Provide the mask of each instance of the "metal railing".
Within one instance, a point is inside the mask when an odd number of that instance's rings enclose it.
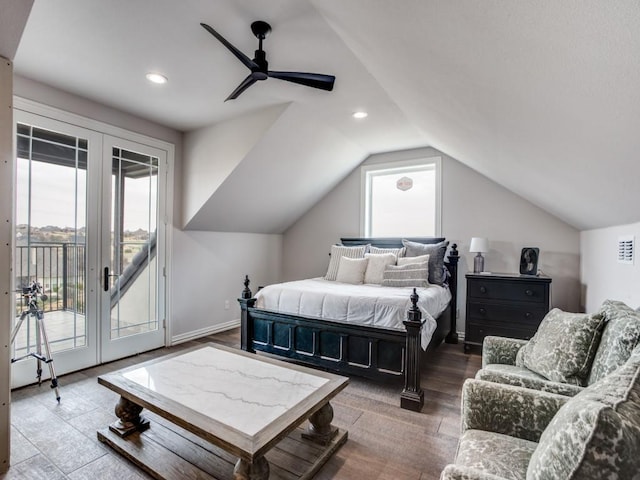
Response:
[[[16,246],[16,254],[14,262],[14,270],[16,277],[16,313],[17,317],[26,307],[26,302],[21,293],[22,288],[30,286],[33,281],[41,283],[48,298],[41,302],[41,308],[46,312],[61,310],[67,310],[81,314],[85,314],[85,294],[84,290],[85,276],[85,245],[81,244],[54,242],[33,242],[29,245]]]

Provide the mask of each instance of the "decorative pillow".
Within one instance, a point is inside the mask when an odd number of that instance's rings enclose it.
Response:
[[[535,334],[519,351],[516,357],[516,365],[525,367],[553,381],[584,386],[599,342],[604,322],[602,315],[597,314],[568,313],[554,307],[544,318]]]
[[[628,362],[613,373],[583,390],[561,407],[542,434],[539,443],[530,460],[526,478],[531,480],[556,479],[640,479],[640,383],[640,350],[636,350]]]
[[[433,284],[442,285],[446,282],[447,274],[444,262],[446,252],[449,242],[445,241],[435,244],[423,244],[403,239],[402,241],[405,248],[405,257],[414,257],[427,254],[430,255],[429,264],[429,283]]]
[[[331,245],[331,256],[327,272],[325,276],[325,280],[330,280],[335,281],[341,257],[354,258],[363,258],[368,245],[349,247],[341,245]]]
[[[344,283],[358,284],[362,284],[367,266],[369,260],[367,258],[355,259],[341,256],[336,277],[336,281]]]
[[[369,284],[382,284],[384,272],[386,266],[391,265],[395,265],[397,256],[392,253],[375,254],[371,253],[367,253],[364,257],[368,259],[367,267],[364,276],[364,283]]]
[[[418,264],[414,263],[401,266],[397,266],[391,265],[386,267],[383,276],[382,286],[399,287],[429,287],[428,276],[428,262],[424,262]]]
[[[428,264],[430,257],[430,255],[419,255],[421,256],[406,257],[402,257],[397,259],[397,265],[401,265],[399,266],[410,264],[422,263],[427,262]]]
[[[606,322],[599,345],[595,355],[587,383],[591,384],[612,372],[627,361],[632,352],[640,342],[640,313],[621,302],[613,300],[605,300],[599,311],[603,316]]]
[[[405,249],[404,247],[396,248],[384,248],[372,246],[371,245],[368,251],[368,252],[374,254],[392,253],[397,257],[395,258],[403,257],[405,253]]]

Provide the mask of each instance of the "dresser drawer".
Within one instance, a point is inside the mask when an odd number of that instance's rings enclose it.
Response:
[[[468,280],[467,291],[467,295],[468,299],[487,300],[506,300],[516,302],[538,303],[546,306],[548,299],[548,288],[546,284],[537,282],[518,281],[518,282],[495,280],[484,281],[479,279]]]
[[[467,303],[467,317],[474,318],[483,321],[495,321],[505,323],[511,323],[532,325],[536,328],[547,313],[547,308],[534,304],[519,304],[521,305],[505,304],[483,303],[471,301]]]
[[[529,340],[535,333],[538,327],[525,324],[515,325],[517,324],[498,324],[474,323],[472,319],[468,319],[465,332],[465,343],[473,343],[481,345],[485,337],[489,335]]]

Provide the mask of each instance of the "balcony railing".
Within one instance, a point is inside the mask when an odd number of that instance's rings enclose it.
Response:
[[[62,310],[72,311],[83,315],[85,311],[85,244],[80,244],[53,242],[33,242],[27,246],[16,246],[16,252],[14,270],[16,277],[16,317],[27,307],[24,297],[20,293],[23,287],[29,287],[34,280],[40,282],[47,296],[46,300],[39,303],[40,307],[46,312]]]

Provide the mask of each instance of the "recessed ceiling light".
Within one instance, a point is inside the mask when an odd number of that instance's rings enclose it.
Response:
[[[167,83],[168,79],[163,75],[156,73],[148,73],[147,72],[146,77],[150,82],[158,84],[162,84]]]
[[[368,113],[364,111],[357,111],[352,114],[353,118],[360,119],[366,118],[368,115]]]

